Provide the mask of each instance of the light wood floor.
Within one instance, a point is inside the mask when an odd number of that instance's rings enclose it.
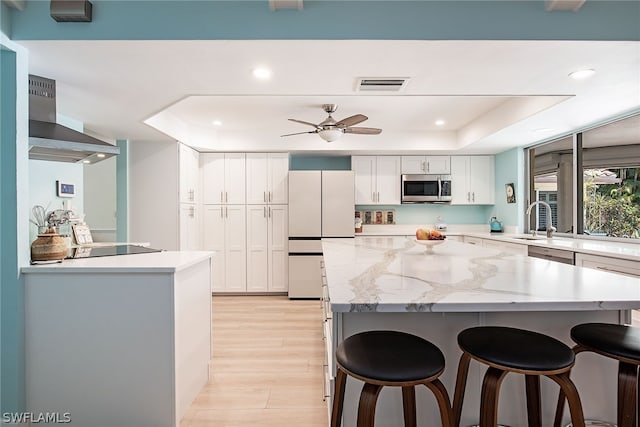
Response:
[[[212,308],[213,317],[212,332],[212,360],[209,382],[195,400],[183,419],[180,427],[216,427],[283,426],[290,425],[310,427],[327,426],[327,407],[322,399],[323,389],[323,360],[322,321],[319,301],[293,301],[284,296],[214,296]]]

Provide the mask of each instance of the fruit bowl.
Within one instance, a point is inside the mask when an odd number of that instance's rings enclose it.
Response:
[[[426,253],[432,253],[433,251],[433,247],[437,245],[441,244],[445,242],[445,240],[421,240],[415,239],[415,242],[426,247]]]

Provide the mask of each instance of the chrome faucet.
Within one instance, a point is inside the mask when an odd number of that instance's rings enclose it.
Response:
[[[535,205],[540,204],[546,207],[546,232],[547,238],[552,238],[553,232],[557,230],[552,224],[552,217],[551,208],[549,204],[543,201],[535,201],[529,205],[526,211],[529,225],[530,223],[530,215],[532,210]],[[536,230],[534,228],[533,233],[534,236],[536,234]]]

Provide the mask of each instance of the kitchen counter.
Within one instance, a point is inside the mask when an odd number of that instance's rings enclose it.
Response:
[[[25,334],[26,410],[33,413],[49,412],[70,413],[70,426],[87,427],[120,426],[153,427],[177,427],[190,404],[208,381],[211,345],[211,252],[158,252],[150,253],[64,260],[60,263],[23,267],[25,296]]]
[[[160,252],[126,255],[108,256],[89,258],[66,259],[59,263],[37,264],[21,268],[22,273],[30,274],[83,273],[112,273],[116,272],[145,273],[151,272],[162,273],[178,272],[213,256],[213,252],[201,251],[164,251]]]
[[[630,309],[640,308],[640,279],[568,265],[454,241],[444,241],[429,253],[411,237],[385,236],[361,236],[354,239],[322,239],[329,306],[331,311],[328,353],[330,379],[335,371],[334,349],[346,337],[365,330],[386,329],[404,331],[421,336],[437,345],[445,353],[446,369],[441,379],[452,396],[457,363],[461,353],[457,345],[456,335],[466,328],[481,325],[501,325],[533,330],[553,336],[572,346],[568,331],[576,324],[588,322],[623,323],[630,321]],[[615,420],[616,366],[603,358],[580,355],[572,376],[580,392],[586,419]],[[526,425],[526,405],[523,401],[523,384],[519,376],[507,376],[502,387],[498,422],[507,425]],[[479,364],[472,363],[461,425],[477,424],[482,372]],[[382,425],[395,425],[402,413],[400,398],[382,393],[378,404],[377,419]],[[543,404],[543,425],[552,425],[558,388],[550,382],[542,382]],[[439,425],[437,407],[424,396],[418,405],[419,426]],[[359,388],[354,384],[347,392],[344,417],[345,425],[354,425]],[[563,425],[570,421],[566,413]]]
[[[611,273],[591,270],[520,255],[506,253],[453,241],[446,241],[434,247],[432,255],[425,253],[425,247],[416,243],[412,237],[363,237],[352,239],[323,239],[323,250],[332,308],[333,312],[378,311],[396,312],[400,311],[463,312],[518,310],[622,310],[640,307],[640,279],[623,276],[612,277]],[[557,284],[571,284],[571,286],[561,286]]]
[[[508,227],[504,233],[491,233],[486,225],[474,225],[458,226],[454,225],[449,227],[445,234],[453,236],[467,236],[519,244],[559,249],[594,255],[611,257],[640,262],[640,242],[632,243],[633,242],[610,241],[595,239],[574,238],[555,236],[550,239],[545,238],[545,232],[538,232],[538,239],[533,240],[521,238],[531,236],[529,235],[518,233]],[[364,225],[362,234],[355,234],[362,236],[414,236],[416,228],[433,228],[433,226],[425,225]]]

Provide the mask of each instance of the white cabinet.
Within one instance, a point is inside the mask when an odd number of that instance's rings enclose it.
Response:
[[[636,261],[614,258],[579,253],[575,253],[575,264],[578,266],[611,272],[625,275],[633,277],[640,277],[640,262]]]
[[[400,204],[400,193],[401,185],[400,181],[401,173],[401,162],[399,156],[352,156],[352,169],[355,175],[355,204],[376,205],[389,205]]]
[[[246,234],[245,205],[206,205],[203,211],[203,249],[217,252],[212,265],[212,292],[246,292]]]
[[[287,153],[246,153],[246,172],[247,204],[263,204],[267,203],[278,204],[288,204],[288,171],[289,159]]]
[[[247,292],[287,292],[288,288],[288,205],[246,205],[247,217]]]
[[[187,251],[192,250],[199,250],[201,249],[198,207],[193,204],[181,203],[179,210],[179,250]]]
[[[402,156],[401,161],[402,169],[402,174],[450,174],[451,170],[451,156]]]
[[[494,156],[451,156],[451,163],[452,189],[452,199],[451,204],[482,205],[489,205],[495,203]]]
[[[198,201],[199,193],[199,153],[193,149],[179,142],[179,199],[181,203],[195,203]]]
[[[202,153],[200,156],[200,169],[202,173],[202,202],[205,204],[245,204],[245,153]]]

